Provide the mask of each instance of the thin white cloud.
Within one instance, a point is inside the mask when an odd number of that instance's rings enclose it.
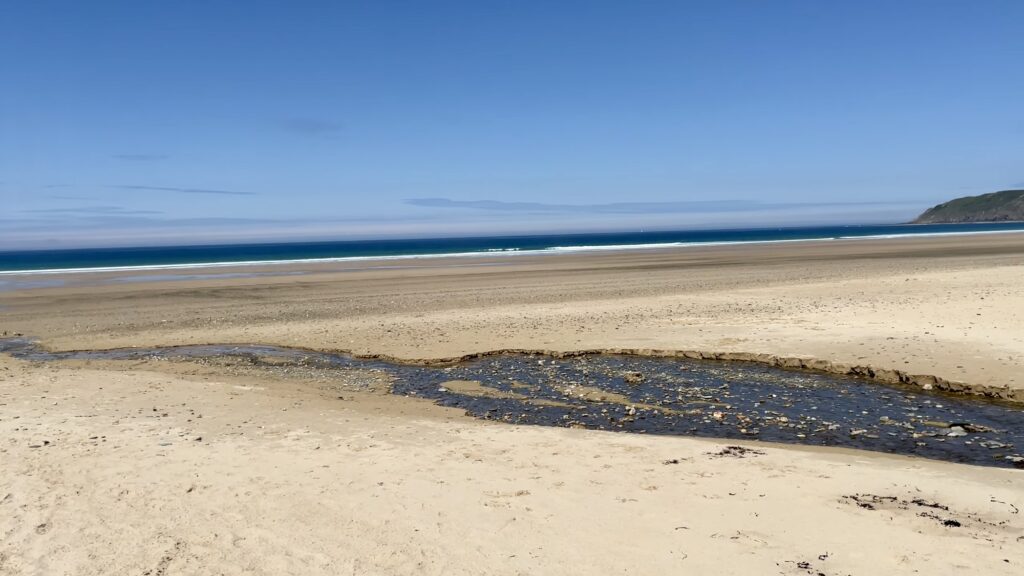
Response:
[[[129,190],[150,191],[166,192],[186,194],[213,195],[252,196],[258,195],[257,193],[251,192],[226,190],[195,188],[167,187],[161,186],[133,185],[115,185],[110,188]]]

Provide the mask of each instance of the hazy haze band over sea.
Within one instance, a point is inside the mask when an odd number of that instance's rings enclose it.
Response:
[[[883,238],[1011,232],[1024,232],[1024,222],[1013,223],[839,226],[790,228],[706,230],[487,237],[232,244],[228,245],[169,246],[15,251],[0,251],[0,274],[53,273],[189,268],[235,265],[259,265],[291,263],[436,257],[461,257],[578,252],[601,250],[621,250],[667,248],[684,246],[782,242],[866,238]]]

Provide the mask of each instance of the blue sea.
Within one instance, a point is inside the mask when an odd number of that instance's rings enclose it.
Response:
[[[443,256],[467,257],[502,254],[529,254],[660,248],[685,246],[861,238],[888,238],[931,235],[977,234],[1016,231],[1024,231],[1024,222],[1009,223],[912,225],[879,225],[633,232],[484,237],[240,244],[16,251],[0,251],[0,274],[44,273],[95,270],[137,270],[171,268],[188,268],[230,264],[254,264],[371,259],[421,258]]]

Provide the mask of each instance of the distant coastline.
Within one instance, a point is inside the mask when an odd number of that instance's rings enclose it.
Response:
[[[859,239],[888,239],[910,237],[987,234],[1024,231],[1024,222],[920,224],[735,229],[654,232],[452,238],[194,246],[177,246],[17,251],[0,251],[0,275],[55,274],[62,273],[212,268],[216,267],[411,259],[558,254],[598,251],[617,251],[663,249],[696,246],[709,246]]]
[[[1024,222],[1024,190],[1005,190],[981,195],[962,197],[939,204],[928,209],[912,222],[916,224],[996,223],[1017,223]]]

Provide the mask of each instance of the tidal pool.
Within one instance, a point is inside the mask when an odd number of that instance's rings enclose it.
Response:
[[[374,369],[387,373],[392,380],[391,393],[428,399],[444,406],[457,407],[476,417],[519,424],[579,427],[629,432],[754,440],[854,448],[990,466],[1024,467],[1024,406],[897,385],[886,385],[852,377],[791,370],[753,363],[597,354],[558,358],[542,355],[495,355],[446,366],[425,366],[356,358],[349,355],[255,345],[211,345],[47,353],[26,339],[0,339],[0,350],[31,361],[233,358],[256,366],[299,366],[340,371]]]

